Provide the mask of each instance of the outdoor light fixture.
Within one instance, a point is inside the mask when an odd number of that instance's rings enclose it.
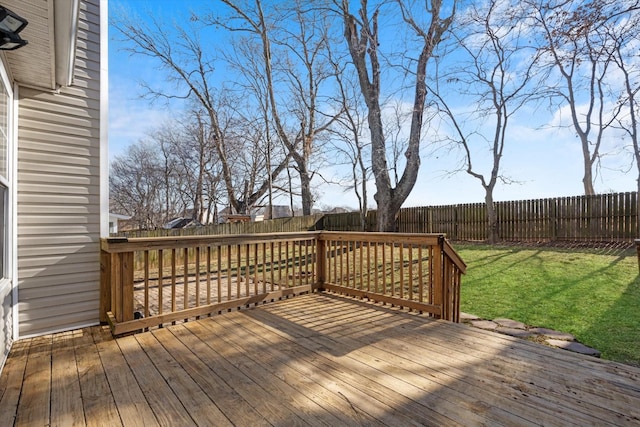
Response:
[[[18,34],[21,31],[27,26],[28,22],[23,18],[3,6],[0,6],[0,50],[14,50],[27,44],[28,42],[22,39]]]

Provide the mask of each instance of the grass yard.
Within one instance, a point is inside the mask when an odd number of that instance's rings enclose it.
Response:
[[[602,352],[603,358],[640,366],[640,280],[635,249],[560,249],[547,247],[490,246],[458,243],[453,245],[468,265],[467,273],[462,280],[461,310],[488,319],[504,317],[520,321],[532,326],[544,327],[574,334],[579,341]]]

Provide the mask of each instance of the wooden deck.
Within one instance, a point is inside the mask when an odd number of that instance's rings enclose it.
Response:
[[[16,342],[0,378],[0,426],[145,425],[189,426],[392,425],[640,425],[640,372],[638,368],[597,359],[458,324],[434,320],[421,315],[325,293],[300,296],[262,306],[119,338],[113,340],[107,329],[97,327]]]

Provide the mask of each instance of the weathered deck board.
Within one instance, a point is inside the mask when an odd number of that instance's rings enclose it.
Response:
[[[312,294],[117,339],[113,339],[105,328],[91,328],[16,342],[0,378],[0,425],[182,425],[303,425],[322,426],[355,425],[640,425],[640,369],[597,359],[458,324],[435,320],[388,306],[375,305],[330,294]]]
[[[73,343],[74,330],[53,336],[51,385],[52,389],[51,394],[51,426],[68,426],[73,427],[86,425],[85,420],[84,409],[82,403],[80,384],[78,376],[78,370]]]

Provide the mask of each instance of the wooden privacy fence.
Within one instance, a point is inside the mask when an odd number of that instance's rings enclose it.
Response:
[[[631,243],[639,236],[638,219],[638,198],[636,192],[623,193],[500,202],[495,203],[498,220],[498,231],[500,239],[506,241],[622,241]],[[480,203],[404,208],[400,211],[397,224],[398,231],[404,233],[445,233],[448,238],[454,240],[486,240],[488,224],[485,203]],[[340,231],[360,230],[360,220],[357,213],[325,215],[318,223],[317,229]],[[367,220],[367,230],[375,230],[375,211],[370,211]]]
[[[498,232],[501,240],[510,241],[623,241],[632,242],[638,235],[638,209],[637,192],[624,193],[501,202],[495,202],[498,219]],[[487,236],[487,226],[486,205],[482,203],[445,206],[410,208],[401,209],[399,220],[399,229],[403,232],[430,232],[436,230],[446,234],[448,238],[455,240],[485,240]]]
[[[420,311],[435,317],[457,322],[459,318],[460,282],[466,266],[443,235],[371,233],[300,232],[294,233],[242,235],[103,239],[101,261],[101,321],[110,323],[114,335],[254,305],[302,293],[327,290]]]
[[[117,233],[117,237],[160,237],[230,235],[252,234],[265,233],[283,233],[288,232],[311,231],[319,230],[316,225],[322,218],[324,214],[316,214],[308,216],[302,216],[283,218],[252,222],[246,222],[213,224],[195,227],[175,229],[164,229],[129,231],[121,231]]]

